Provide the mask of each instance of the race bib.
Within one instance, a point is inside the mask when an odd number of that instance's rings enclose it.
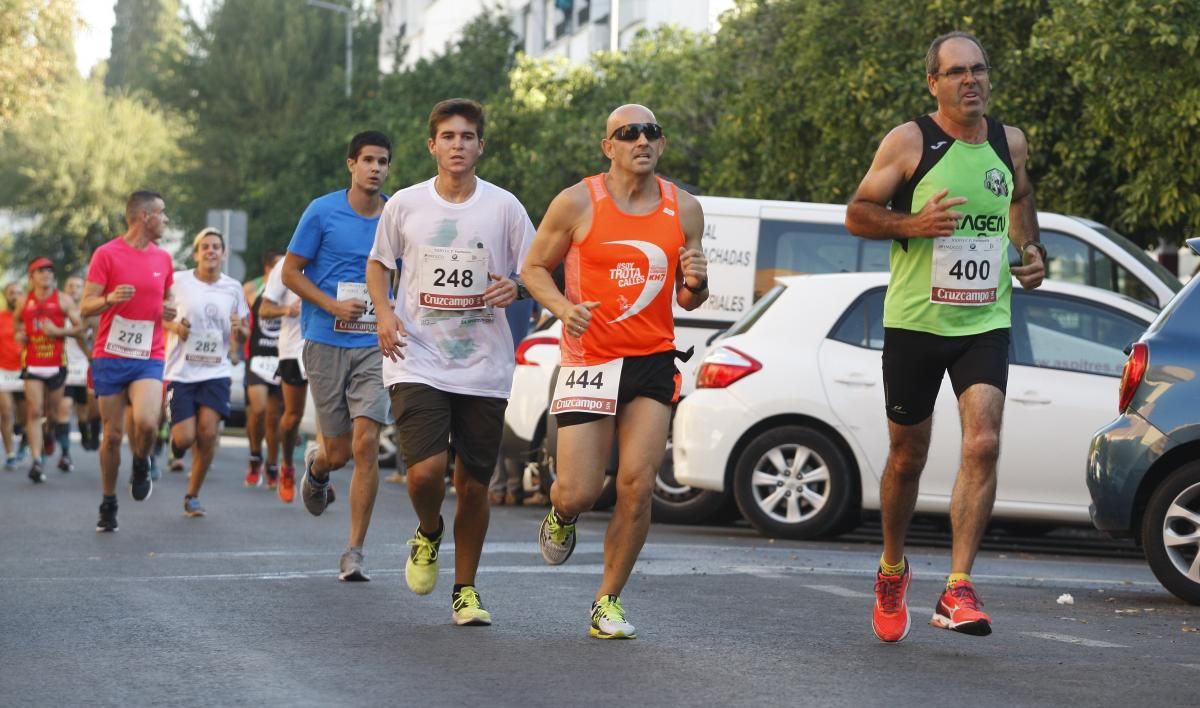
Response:
[[[420,307],[441,310],[471,310],[485,307],[483,293],[488,284],[488,253],[483,249],[474,249],[422,246],[420,250],[420,266],[418,286]]]
[[[278,357],[270,356],[255,356],[250,359],[249,367],[251,371],[264,381],[272,385],[277,385],[281,382],[277,375],[278,367]]]
[[[930,302],[962,306],[981,306],[996,302],[1003,250],[1001,237],[945,237],[933,239]]]
[[[354,300],[360,300],[366,302],[366,311],[358,320],[350,320],[334,319],[333,331],[339,332],[354,333],[375,332],[376,316],[374,305],[369,295],[366,283],[352,282],[339,282],[337,289],[337,301]]]
[[[142,359],[149,359],[153,342],[154,329],[155,321],[131,320],[115,315],[111,324],[104,348],[104,352],[125,358]]]
[[[602,364],[589,366],[561,367],[556,382],[550,410],[552,414],[571,412],[593,413],[604,415],[615,415],[617,411],[617,396],[624,358],[618,358]]]
[[[224,359],[224,339],[221,332],[213,330],[192,330],[184,343],[185,351],[184,358],[187,363],[205,366],[215,366],[221,364]]]

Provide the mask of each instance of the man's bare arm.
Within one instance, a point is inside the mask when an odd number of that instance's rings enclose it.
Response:
[[[336,308],[338,301],[325,293],[318,287],[304,274],[303,270],[310,260],[289,251],[284,258],[282,277],[285,286],[304,300],[332,314]]]
[[[563,261],[573,241],[574,232],[584,212],[590,210],[590,198],[582,184],[577,184],[563,191],[553,200],[536,233],[520,273],[526,288],[537,301],[561,320],[574,306],[558,288],[551,274]]]
[[[707,260],[704,253],[702,241],[704,228],[704,217],[702,208],[697,200],[689,194],[679,192],[680,217],[685,237],[685,244],[680,260],[680,267],[677,271],[676,295],[677,303],[686,310],[691,311],[700,307],[709,297],[707,269]]]

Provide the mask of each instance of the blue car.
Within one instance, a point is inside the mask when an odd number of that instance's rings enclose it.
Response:
[[[1102,531],[1140,541],[1154,575],[1169,591],[1189,603],[1200,605],[1200,375],[1200,277],[1194,278],[1169,302],[1139,341],[1131,346],[1121,381],[1119,399],[1120,416],[1093,436],[1087,467],[1087,483],[1092,498],[1091,513],[1093,524]],[[1200,254],[1200,237],[1188,240],[1188,246]]]

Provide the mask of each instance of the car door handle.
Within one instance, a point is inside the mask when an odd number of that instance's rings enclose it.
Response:
[[[859,387],[872,387],[876,385],[874,381],[863,378],[861,374],[852,374],[847,378],[834,378],[833,380],[837,383],[850,386]]]
[[[1027,391],[1021,396],[1012,396],[1008,399],[1018,403],[1029,405],[1048,405],[1052,403],[1051,399],[1039,398],[1037,391]]]

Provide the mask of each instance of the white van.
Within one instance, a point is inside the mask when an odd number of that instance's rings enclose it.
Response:
[[[708,341],[743,315],[757,299],[773,287],[776,277],[809,273],[888,271],[890,241],[871,241],[850,236],[844,227],[845,205],[840,205],[699,196],[705,215],[704,249],[709,262],[710,299],[697,311],[676,310],[676,348],[683,351],[695,346],[695,354],[688,363],[680,362],[684,397],[694,390],[694,375]],[[1160,309],[1182,287],[1178,279],[1124,237],[1097,222],[1041,211],[1038,216],[1042,240],[1049,254],[1048,278],[1111,290]],[[515,464],[541,474],[543,480],[552,476],[553,435],[547,435],[549,391],[558,359],[559,324],[551,322],[529,335],[518,348],[512,395],[506,414],[502,454]],[[655,519],[695,523],[716,511],[724,497],[675,483],[668,450],[654,498]],[[1011,249],[1010,259],[1018,259],[1016,249]]]

